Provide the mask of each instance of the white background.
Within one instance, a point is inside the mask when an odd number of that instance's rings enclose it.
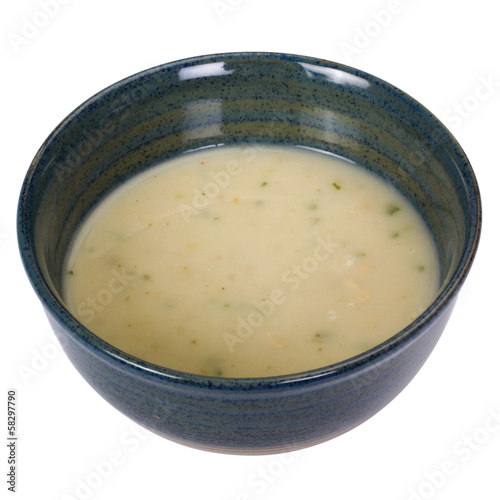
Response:
[[[452,0],[364,0],[356,1],[188,0],[160,1],[46,0],[45,15],[42,0],[3,0],[1,10],[0,50],[2,59],[1,89],[0,208],[0,285],[2,378],[0,436],[7,435],[6,400],[9,387],[18,390],[18,475],[16,498],[25,500],[130,498],[231,500],[256,499],[354,499],[389,500],[500,499],[500,381],[498,307],[499,194],[500,32],[492,1],[456,2]],[[443,337],[427,363],[403,393],[367,423],[332,441],[288,456],[233,457],[188,449],[143,431],[100,398],[77,373],[58,346],[24,272],[18,254],[15,227],[15,211],[21,183],[35,153],[51,130],[81,102],[113,82],[152,66],[190,56],[229,51],[276,51],[315,56],[352,65],[393,83],[423,103],[451,129],[466,152],[476,172],[482,193],[484,210],[483,233],[477,258]],[[2,497],[6,489],[7,453],[6,438],[0,452]]]

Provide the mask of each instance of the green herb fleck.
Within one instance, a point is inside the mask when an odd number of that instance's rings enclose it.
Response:
[[[127,301],[130,299],[130,295],[127,296],[127,298],[126,296],[124,300]]]
[[[420,272],[424,272],[425,270],[425,266],[421,265],[419,265],[418,264],[417,269]]]
[[[387,205],[386,209],[386,213],[389,215],[393,215],[402,209],[397,205],[392,203],[391,203]]]
[[[313,342],[322,344],[323,340],[327,340],[330,336],[331,338],[331,333],[327,332],[323,332],[317,331],[313,334]]]
[[[74,275],[74,274],[73,270],[69,270],[68,273],[68,274],[73,275]]]
[[[205,360],[204,365],[201,371],[202,375],[222,376],[223,372],[221,364],[222,364],[220,359],[210,357]]]
[[[144,274],[142,278],[144,282],[145,281],[149,281],[151,278],[149,274]]]
[[[336,190],[340,190],[341,188],[341,186],[335,182],[332,183],[333,188],[334,186]]]
[[[400,237],[398,236],[400,235],[399,231],[395,231],[391,233],[391,237],[394,238]]]
[[[318,204],[315,202],[311,202],[308,206],[309,209],[312,210],[316,210],[318,208]]]
[[[262,188],[263,186],[264,188],[267,184],[268,186],[268,182],[264,181],[261,183]]]

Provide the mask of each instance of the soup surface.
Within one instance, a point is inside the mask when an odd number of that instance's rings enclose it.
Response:
[[[352,357],[385,341],[413,321],[432,302],[437,290],[437,262],[432,239],[418,213],[399,192],[375,175],[342,159],[302,148],[261,146],[216,147],[186,154],[151,169],[125,183],[100,204],[86,220],[74,242],[68,258],[65,279],[65,299],[74,316],[101,339],[138,358],[181,371],[220,377],[257,377],[293,373],[328,365]]]

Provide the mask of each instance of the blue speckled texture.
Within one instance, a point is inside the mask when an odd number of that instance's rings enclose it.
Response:
[[[138,423],[168,438],[201,448],[234,453],[266,453],[303,447],[334,437],[363,422],[389,403],[407,384],[424,363],[444,329],[457,294],[469,270],[477,248],[481,219],[479,193],[473,172],[460,146],[434,116],[405,93],[370,75],[345,66],[301,56],[263,53],[213,55],[159,66],[129,78],[102,91],[69,115],[44,143],[30,167],[20,197],[18,220],[19,245],[25,269],[69,358],[84,377],[109,402]],[[343,363],[292,376],[255,379],[223,379],[186,374],[148,364],[118,351],[87,331],[66,310],[61,300],[62,265],[72,238],[83,219],[101,198],[130,176],[165,159],[205,146],[248,143],[305,146],[335,153],[363,165],[397,186],[420,210],[436,240],[441,272],[441,288],[435,302],[410,326],[380,346]]]

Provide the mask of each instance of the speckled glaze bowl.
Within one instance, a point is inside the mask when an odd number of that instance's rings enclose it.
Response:
[[[69,359],[95,390],[120,411],[152,431],[177,442],[212,451],[253,454],[286,451],[316,444],[344,433],[368,419],[390,402],[418,372],[440,337],[475,256],[480,230],[480,199],[476,180],[464,152],[446,129],[429,111],[403,92],[376,77],[343,65],[301,56],[266,53],[234,53],[193,58],[156,67],[123,80],[97,94],[71,113],[45,141],[29,168],[20,197],[18,217],[19,246],[26,272]],[[431,306],[409,326],[379,346],[344,362],[297,374],[265,378],[233,379],[193,375],[153,365],[119,351],[92,334],[69,313],[61,298],[63,261],[76,230],[96,203],[127,178],[165,159],[206,146],[247,143],[297,145],[328,151],[357,162],[395,184],[418,208],[434,236],[440,264],[440,290]]]

